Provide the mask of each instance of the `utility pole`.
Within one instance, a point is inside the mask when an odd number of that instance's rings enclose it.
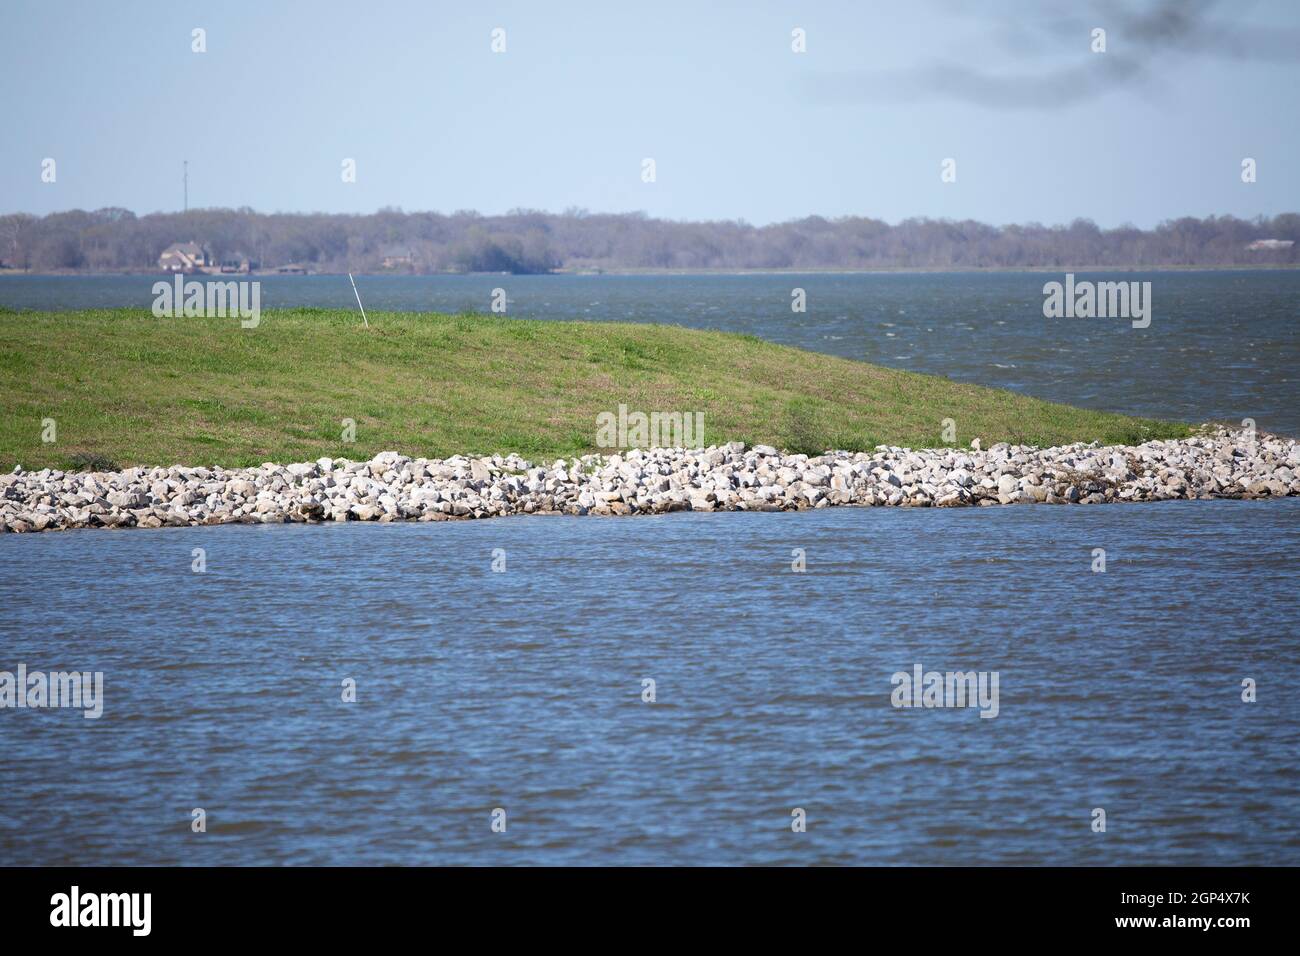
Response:
[[[184,197],[184,212],[188,213],[188,160],[183,160],[183,175]]]

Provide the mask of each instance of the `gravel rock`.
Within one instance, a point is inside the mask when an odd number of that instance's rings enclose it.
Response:
[[[1208,427],[1197,437],[1125,447],[1081,443],[1048,449],[1000,444],[988,448],[915,450],[881,446],[871,453],[828,452],[821,456],[784,455],[768,445],[747,449],[739,442],[702,449],[642,449],[537,465],[517,456],[426,460],[386,451],[365,462],[323,458],[310,462],[232,470],[217,468],[134,468],[115,473],[26,472],[20,467],[0,478],[0,533],[95,527],[159,527],[203,524],[467,519],[516,514],[653,514],[680,511],[757,511],[804,510],[842,505],[932,507],[1125,502],[1202,498],[1268,498],[1300,495],[1300,446],[1292,439]]]

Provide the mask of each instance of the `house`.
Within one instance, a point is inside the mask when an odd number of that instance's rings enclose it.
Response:
[[[241,274],[249,273],[259,268],[259,263],[242,254],[236,255],[222,259],[220,263],[220,272],[224,274],[236,273]]]
[[[206,250],[193,241],[186,243],[176,243],[168,247],[159,257],[159,266],[162,271],[172,273],[187,273],[203,271],[210,265],[210,257]]]
[[[382,252],[382,268],[386,269],[409,268],[414,264],[414,254],[409,248],[399,247],[389,247]]]
[[[1289,248],[1294,244],[1294,240],[1268,239],[1260,239],[1250,243],[1246,248],[1253,251],[1268,250],[1283,250]]]

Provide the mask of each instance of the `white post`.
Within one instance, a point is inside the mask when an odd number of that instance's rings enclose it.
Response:
[[[362,314],[365,325],[368,329],[368,321],[365,314],[363,305],[362,305],[356,285],[351,273],[349,272],[349,278],[354,290],[354,295],[356,295],[357,301]]]

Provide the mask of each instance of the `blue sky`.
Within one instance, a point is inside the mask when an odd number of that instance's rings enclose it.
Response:
[[[261,211],[369,212],[379,208],[497,213],[516,208],[630,211],[677,219],[742,219],[759,224],[809,215],[869,215],[893,222],[915,216],[1054,223],[1087,216],[1105,227],[1130,222],[1145,227],[1178,215],[1267,215],[1300,210],[1300,131],[1295,100],[1300,84],[1300,2],[1225,3],[1209,8],[1205,26],[1184,44],[1155,43],[1124,10],[1149,11],[1153,3],[944,2],[678,3],[226,2],[212,3],[9,1],[0,10],[0,212],[123,206],[139,213],[181,208],[181,160],[190,160],[190,206],[248,206]],[[1107,53],[1091,53],[1091,27],[1107,28]],[[1241,183],[1243,157],[1257,159],[1258,182]],[[940,162],[957,159],[957,182],[940,182]],[[791,52],[791,29],[806,29],[807,53]],[[190,52],[194,27],[206,29],[207,53]],[[356,159],[357,182],[341,182],[342,159]],[[41,161],[57,161],[57,182],[41,183]],[[641,160],[656,160],[657,182],[641,182]],[[506,53],[489,48],[495,27],[506,30]]]

